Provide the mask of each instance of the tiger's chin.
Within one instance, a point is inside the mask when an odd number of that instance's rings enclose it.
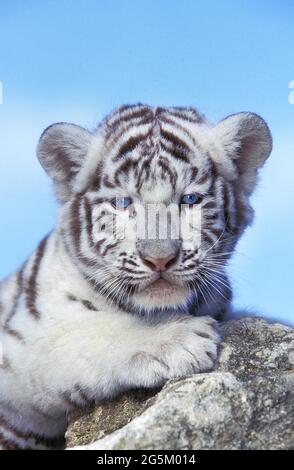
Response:
[[[135,307],[147,311],[174,309],[182,307],[186,304],[190,292],[188,287],[175,285],[168,282],[163,279],[160,279],[146,287],[142,291],[135,293],[132,297],[132,301]]]

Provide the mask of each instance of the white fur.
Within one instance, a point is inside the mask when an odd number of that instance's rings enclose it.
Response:
[[[218,337],[214,327],[215,321],[208,317],[194,318],[184,314],[176,316],[167,316],[156,325],[149,324],[145,320],[122,311],[111,305],[106,305],[104,298],[94,293],[73,264],[58,241],[58,236],[54,234],[50,237],[46,255],[39,274],[39,284],[38,307],[44,313],[38,321],[29,314],[23,300],[11,322],[11,328],[25,335],[24,343],[7,334],[3,336],[3,346],[4,354],[13,369],[13,373],[0,368],[0,399],[5,417],[15,426],[21,426],[24,430],[52,436],[63,433],[66,427],[66,412],[68,408],[60,395],[64,392],[73,391],[76,385],[88,390],[91,397],[95,399],[109,398],[120,391],[132,387],[150,387],[162,385],[166,379],[179,377],[211,368],[213,364],[212,358],[216,358]],[[90,311],[77,302],[68,301],[67,294],[73,292],[77,298],[90,300],[99,311]],[[52,420],[43,418],[41,414],[35,413],[31,407],[36,407],[45,414],[51,416]],[[198,335],[197,332],[209,335],[209,339]],[[5,294],[9,297],[9,280]],[[211,358],[207,356],[205,350],[211,354]],[[16,441],[20,446],[22,441]]]

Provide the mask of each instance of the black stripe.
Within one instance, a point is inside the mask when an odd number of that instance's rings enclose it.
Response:
[[[96,197],[94,198],[89,201],[92,207],[96,205],[101,204],[107,201],[104,198],[100,197]]]
[[[153,116],[152,110],[147,107],[143,105],[136,105],[134,106],[128,106],[119,108],[119,110],[108,118],[106,121],[107,126],[112,130],[112,132],[116,130],[119,126],[132,120],[140,118],[147,118],[151,119]],[[130,114],[129,112],[132,107],[133,110]]]
[[[16,312],[17,310],[19,300],[21,295],[23,291],[23,273],[26,263],[25,264],[17,274],[16,283],[17,290],[16,291],[14,298],[12,307],[7,317],[4,326],[4,328],[7,332],[9,329],[9,325],[10,321]]]
[[[96,170],[94,172],[91,179],[90,184],[87,189],[87,191],[98,191],[101,187],[101,181],[102,163],[100,162],[97,166]],[[85,190],[84,193],[86,192]]]
[[[108,188],[115,188],[115,184],[114,183],[110,181],[108,176],[105,176],[103,180],[103,185]]]
[[[177,172],[172,170],[169,165],[169,161],[166,159],[162,157],[158,160],[158,164],[161,168],[164,173],[168,174],[168,175],[170,179],[171,185],[174,191],[175,191],[177,180]]]
[[[147,159],[142,162],[141,167],[137,175],[136,188],[139,193],[141,189],[144,182],[143,174],[145,170],[145,180],[146,182],[149,178],[150,174],[150,162],[152,159],[152,158],[147,160]]]
[[[205,204],[205,201],[202,205],[202,209],[216,209],[217,207],[216,202],[214,201],[209,201],[207,202]]]
[[[84,200],[84,204],[86,220],[86,230],[88,238],[88,240],[91,246],[95,245],[94,244],[92,234],[93,229],[92,214],[92,208],[90,203],[88,199],[85,196]]]
[[[76,254],[80,255],[80,245],[81,225],[80,214],[81,196],[77,195],[71,204],[70,211],[70,232]]]
[[[139,267],[139,265],[135,262],[134,261],[129,259],[128,261],[128,259],[124,259],[123,262],[123,266],[125,266],[125,264],[129,264],[135,266],[135,267]]]
[[[104,243],[108,240],[105,238],[102,239],[97,242],[96,241],[95,248],[97,251],[100,251],[100,249],[103,243]]]
[[[161,148],[171,156],[169,157],[177,158],[175,159],[180,160],[188,163],[189,161],[189,159],[186,151],[184,151],[180,148],[178,147],[174,147],[170,148],[167,146],[166,146],[164,142],[161,142]]]
[[[90,301],[85,299],[81,300],[80,300],[71,294],[68,294],[67,296],[68,300],[75,302],[79,302],[80,303],[86,308],[89,310],[95,311],[99,311],[98,310]]]
[[[212,234],[217,238],[219,238],[223,232],[222,229],[215,227],[208,222],[205,227],[210,234]]]
[[[192,134],[187,129],[177,122],[176,122],[171,118],[164,116],[162,116],[161,120],[165,123],[175,127],[176,128],[180,130],[192,141],[195,146],[199,147],[196,142]]]
[[[211,235],[207,231],[203,231],[201,235],[201,244],[205,243],[211,246],[215,243],[215,241]]]
[[[67,295],[68,300],[73,301],[78,301],[78,300],[74,295],[70,294]]]
[[[230,183],[226,182],[224,186],[224,193],[223,197],[224,201],[224,217],[226,225],[226,230],[232,234],[232,235],[236,235],[241,227],[241,225],[237,219],[239,214],[236,207],[236,195]]]
[[[170,145],[171,143],[172,148],[170,149],[167,148],[164,142],[160,142],[164,149],[171,152],[175,158],[189,162],[189,160],[188,156],[191,151],[191,150],[185,142],[176,135],[163,129],[161,129],[161,135]]]
[[[210,175],[209,171],[204,171],[199,177],[196,181],[198,185],[199,184],[203,184],[207,182],[211,175]]]
[[[140,118],[147,118],[151,119],[153,118],[153,114],[151,110],[145,107],[142,107],[138,109],[134,109],[134,111],[130,114],[122,115],[119,117],[119,121],[120,120],[126,123],[126,122],[134,120]]]
[[[205,214],[204,219],[205,220],[211,221],[215,221],[219,219],[219,213],[220,212],[216,211],[212,213]]]
[[[178,118],[189,122],[196,123],[200,123],[204,121],[204,116],[200,113],[194,108],[174,107],[172,108],[161,108],[160,113],[161,114],[167,114],[172,115]]]
[[[22,335],[17,330],[13,329],[8,325],[6,325],[4,326],[4,330],[8,335],[12,336],[17,339],[21,341],[24,341],[24,339]]]
[[[113,129],[106,137],[107,143],[107,147],[111,148],[118,143],[121,138],[130,130],[133,129],[137,129],[141,126],[153,122],[148,118],[144,117],[138,122],[132,122],[132,121],[128,124],[124,123],[124,125],[119,127],[114,133]],[[147,132],[146,135],[148,134]]]
[[[48,236],[46,236],[39,245],[38,249],[37,249],[30,277],[26,289],[26,305],[30,313],[34,318],[39,319],[41,315],[36,306],[37,292],[37,280],[41,262],[45,252],[48,239]]]
[[[185,256],[183,256],[183,262],[185,262],[194,257],[195,255],[195,254],[193,251],[192,253],[188,254]]]
[[[134,168],[135,165],[137,165],[137,161],[136,161],[129,158],[125,160],[124,160],[122,164],[117,168],[114,174],[114,179],[117,185],[120,185],[119,176],[122,173],[127,175],[132,168]]]
[[[130,137],[127,141],[122,144],[113,160],[114,161],[116,161],[121,158],[126,154],[134,150],[140,143],[140,142],[146,138],[146,135],[140,134],[138,134],[138,135]]]
[[[114,243],[109,245],[107,245],[102,254],[102,256],[105,256],[107,254],[108,250],[109,250],[117,246],[118,244],[118,242]]]
[[[82,300],[81,302],[83,306],[89,310],[94,311],[98,311],[97,309],[90,301],[86,300]]]
[[[190,181],[191,183],[194,182],[198,174],[199,170],[198,168],[194,166],[194,167],[191,168],[191,172]]]

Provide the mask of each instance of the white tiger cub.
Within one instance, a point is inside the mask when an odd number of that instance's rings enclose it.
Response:
[[[139,104],[121,107],[108,116],[93,133],[73,124],[59,123],[47,128],[41,136],[37,151],[40,162],[52,179],[61,208],[58,223],[20,270],[0,285],[0,309],[2,357],[0,371],[0,446],[4,449],[32,449],[63,448],[67,413],[72,407],[89,406],[96,400],[112,397],[125,389],[160,386],[168,379],[211,370],[216,359],[219,339],[214,318],[221,317],[229,307],[230,288],[224,269],[237,240],[252,218],[252,211],[248,199],[256,184],[257,172],[271,152],[271,135],[265,122],[256,114],[242,113],[230,116],[216,125],[209,124],[194,108],[155,108]],[[201,225],[192,229],[202,236],[200,244],[181,235],[150,236],[140,237],[118,237],[120,222],[127,217],[129,227],[136,227],[138,213],[136,207],[180,206],[181,217],[201,208]]]

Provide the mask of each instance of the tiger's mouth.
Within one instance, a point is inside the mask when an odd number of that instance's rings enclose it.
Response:
[[[148,311],[160,309],[158,310],[169,308],[175,308],[185,303],[189,295],[189,288],[186,286],[181,286],[172,280],[159,275],[157,278],[152,280],[143,286],[133,294],[132,299],[133,304],[140,309]]]
[[[143,285],[141,285],[138,291],[143,295],[148,295],[150,294],[154,296],[156,295],[160,296],[161,295],[166,295],[170,293],[174,292],[183,287],[183,286],[178,283],[172,278],[171,278],[166,275],[161,273],[155,279],[151,279]]]
[[[162,277],[159,277],[159,278],[151,283],[147,288],[147,289],[154,290],[160,290],[164,289],[167,290],[175,288],[175,285],[170,282]]]

